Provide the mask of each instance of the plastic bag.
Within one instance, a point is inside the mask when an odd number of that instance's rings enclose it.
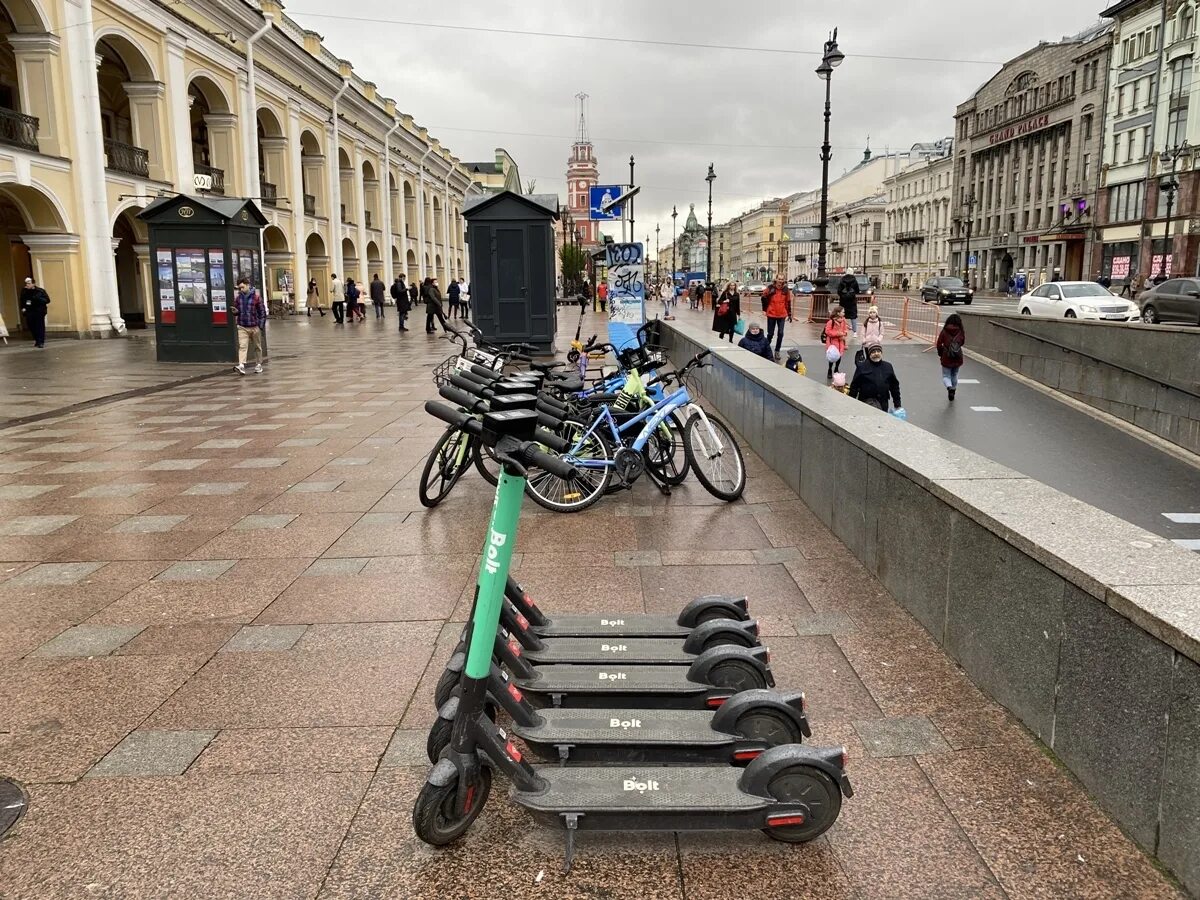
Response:
[[[890,414],[900,420],[905,421],[907,420],[907,414],[905,408],[897,408],[892,410]]]
[[[842,355],[840,350],[836,346],[830,345],[827,349],[825,355],[826,358],[829,363],[836,363],[841,360]]]
[[[746,321],[743,317],[739,317],[736,322],[734,328],[734,332],[738,335],[744,335],[747,327]]]

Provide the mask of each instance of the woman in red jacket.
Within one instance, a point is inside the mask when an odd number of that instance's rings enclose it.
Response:
[[[846,320],[841,306],[835,306],[831,311],[823,329],[822,341],[827,347],[826,353],[827,363],[827,380],[831,380],[835,371],[840,371],[840,362],[846,351],[846,341],[849,330],[849,325]],[[837,349],[836,358],[831,358],[831,349]]]
[[[958,314],[950,314],[947,319],[942,330],[937,337],[936,346],[942,369],[943,382],[947,390],[949,402],[953,402],[955,398],[959,371],[964,361],[963,347],[966,342],[962,320]]]

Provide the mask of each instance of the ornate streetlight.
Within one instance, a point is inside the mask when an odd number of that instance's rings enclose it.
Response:
[[[1165,190],[1167,194],[1164,247],[1164,252],[1157,276],[1168,277],[1167,267],[1168,261],[1173,262],[1173,254],[1171,230],[1174,201],[1179,185],[1176,175],[1176,166],[1181,155],[1190,149],[1186,140],[1179,145],[1161,151],[1159,155],[1161,164],[1170,163],[1170,173],[1165,181],[1160,182],[1160,191]],[[1150,258],[1153,267],[1153,251]]]
[[[817,76],[826,82],[824,113],[824,138],[821,150],[822,168],[821,211],[819,240],[817,277],[814,282],[816,289],[824,291],[828,284],[828,278],[826,272],[826,258],[828,215],[829,163],[831,159],[831,148],[829,138],[831,114],[831,79],[833,70],[843,62],[845,56],[837,45],[837,28],[832,31],[830,39],[825,42],[823,60],[816,70]]]
[[[705,179],[708,184],[707,241],[706,277],[709,282],[713,283],[711,262],[712,238],[712,186],[716,178],[714,166],[711,162]]]
[[[672,269],[671,273],[672,287],[674,293],[675,283],[674,279],[677,269],[676,250],[677,246],[676,233],[676,221],[678,213],[677,208],[673,205],[671,217],[672,219]]]

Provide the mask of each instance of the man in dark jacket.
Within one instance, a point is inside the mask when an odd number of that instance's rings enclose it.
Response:
[[[19,297],[19,307],[34,340],[36,348],[44,348],[46,331],[45,326],[47,311],[50,300],[46,291],[35,283],[34,278],[28,277],[24,279],[24,286]]]
[[[369,287],[370,294],[377,319],[382,318],[384,314],[385,293],[386,287],[382,281],[378,273],[376,273],[373,278]]]
[[[451,319],[458,318],[461,296],[461,289],[456,279],[451,279],[450,283],[447,289],[447,299],[450,307]]]
[[[745,349],[770,361],[774,361],[774,355],[771,350],[770,342],[760,323],[752,321],[747,329],[746,333],[738,343],[738,347]]]
[[[408,291],[403,275],[397,275],[391,288],[390,293],[397,310],[399,321],[399,332],[409,331],[405,326],[406,317],[411,308]]]
[[[845,317],[853,333],[857,333],[857,300],[859,292],[859,286],[856,278],[852,270],[847,270],[837,285],[836,292]]]
[[[889,408],[889,396],[895,408],[901,408],[900,386],[892,365],[883,360],[883,346],[878,340],[870,339],[865,346],[865,360],[856,367],[850,387],[849,396],[874,406],[886,412]]]

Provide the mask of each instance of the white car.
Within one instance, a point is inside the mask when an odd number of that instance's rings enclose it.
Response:
[[[763,284],[749,284],[744,287],[744,292],[752,296],[761,296],[765,291],[767,287]]]
[[[1045,283],[1020,298],[1019,311],[1021,315],[1115,321],[1136,321],[1140,319],[1140,310],[1137,304],[1113,295],[1109,290],[1094,282],[1066,281]]]

